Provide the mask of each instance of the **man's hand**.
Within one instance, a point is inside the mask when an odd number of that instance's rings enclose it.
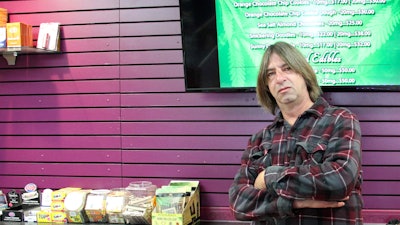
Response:
[[[262,190],[266,190],[266,185],[264,175],[265,177],[265,170],[263,170],[263,171],[259,173],[255,181],[254,186],[256,188]]]
[[[346,198],[340,201],[332,201],[312,200],[294,200],[293,204],[293,208],[299,209],[300,208],[336,208],[343,207],[345,204],[344,200],[345,201],[349,199],[349,197]],[[266,190],[266,185],[264,175],[265,177],[265,170],[264,170],[258,174],[254,183],[254,187],[261,190]]]
[[[349,197],[346,198],[341,201],[330,201],[312,200],[294,200],[293,204],[293,208],[336,208],[343,207],[345,204],[344,200],[345,201],[349,199]]]

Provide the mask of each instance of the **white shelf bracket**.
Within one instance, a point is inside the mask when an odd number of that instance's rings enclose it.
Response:
[[[10,65],[15,65],[17,54],[17,52],[3,52],[3,58],[5,58],[9,66]]]

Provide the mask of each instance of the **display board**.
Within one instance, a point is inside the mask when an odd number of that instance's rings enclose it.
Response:
[[[192,54],[197,54],[189,52],[194,48],[184,44],[186,75],[187,80],[196,75],[198,80],[202,80],[197,76],[205,76],[208,80],[215,79],[209,87],[203,86],[200,81],[196,84],[188,80],[186,89],[250,89],[255,87],[260,62],[265,49],[270,45],[278,41],[284,41],[292,44],[300,50],[316,72],[319,84],[325,89],[336,90],[398,90],[400,83],[400,27],[400,1],[390,0],[289,0],[249,1],[215,0],[212,8],[203,10],[214,10],[215,14],[209,12],[204,14],[216,17],[212,21],[202,18],[209,24],[205,27],[216,26],[215,32],[208,34],[217,36],[209,38],[216,41],[216,49],[210,48],[210,52],[197,63],[187,63]],[[182,16],[184,42],[190,40],[192,45],[196,45],[193,40],[202,41],[195,37],[196,33],[191,34],[185,33],[185,17]],[[197,72],[206,69],[207,73],[216,73],[205,75]],[[207,66],[203,68],[201,63],[205,61]],[[210,57],[217,52],[218,57]],[[190,16],[195,20],[193,12]]]

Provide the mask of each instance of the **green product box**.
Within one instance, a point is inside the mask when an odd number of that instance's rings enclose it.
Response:
[[[163,225],[167,224],[180,225],[196,225],[200,224],[200,198],[199,181],[190,181],[176,180],[172,180],[169,184],[169,186],[190,186],[189,190],[191,190],[190,196],[187,198],[186,203],[181,213],[170,213],[160,212],[159,207],[156,206],[153,210],[152,215],[152,225]],[[156,203],[157,201],[157,193],[156,195]],[[167,187],[166,190],[170,190]]]

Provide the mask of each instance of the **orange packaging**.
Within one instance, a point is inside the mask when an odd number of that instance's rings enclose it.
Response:
[[[7,47],[22,47],[24,46],[33,47],[32,28],[32,26],[24,23],[18,22],[15,22],[11,23],[7,23],[6,26],[7,43]]]
[[[6,24],[8,21],[8,13],[7,9],[1,8],[0,9],[0,26],[6,26]]]

